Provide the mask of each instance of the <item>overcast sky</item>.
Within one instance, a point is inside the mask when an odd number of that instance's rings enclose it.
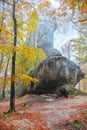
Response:
[[[63,33],[64,32],[59,33],[56,29],[54,36],[54,48],[56,48],[61,51],[61,48],[62,44],[68,40],[69,40],[77,35],[77,32],[74,28],[72,23],[70,21],[70,23],[67,27],[67,31]],[[59,8],[60,4],[58,1],[54,0],[49,0],[54,8],[57,9]]]
[[[61,46],[67,41],[77,36],[77,32],[74,28],[71,22],[67,27],[67,31],[65,32],[61,32],[61,33],[56,30],[54,36],[54,48],[57,48],[60,52],[61,50]]]

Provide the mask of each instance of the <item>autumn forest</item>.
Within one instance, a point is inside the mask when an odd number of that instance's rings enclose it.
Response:
[[[74,130],[79,129],[86,130],[87,126],[87,104],[85,105],[87,97],[87,37],[87,0],[0,0],[0,100],[0,104],[1,108],[0,113],[1,119],[4,121],[0,121],[0,130],[24,130],[22,129],[29,130],[61,130],[65,129],[66,130],[70,130],[71,127]],[[66,84],[68,84],[70,93],[69,94],[71,97],[64,99],[65,100],[71,100],[72,103],[67,103],[65,101],[66,106],[72,105],[74,101],[73,95],[77,94],[77,90],[74,90],[74,87],[70,87],[72,83],[78,90],[81,96],[83,96],[79,99],[77,98],[78,102],[83,101],[83,107],[85,106],[86,117],[84,121],[86,125],[85,124],[83,128],[83,118],[79,121],[78,117],[76,117],[77,122],[74,124],[67,124],[70,126],[64,126],[60,127],[60,125],[51,122],[48,126],[47,121],[49,124],[49,120],[45,121],[47,115],[40,114],[42,110],[41,105],[44,111],[47,104],[49,110],[50,108],[48,103],[46,104],[47,100],[50,104],[51,99],[53,104],[53,109],[57,110],[56,105],[57,101],[56,96],[51,96],[45,95],[48,97],[41,97],[30,95],[29,94],[32,90],[36,94],[47,94],[54,90],[51,86],[60,86],[56,91],[56,95],[61,98],[57,100],[64,100],[63,97],[67,97],[68,93],[66,88]],[[30,114],[27,118],[25,114],[23,119],[29,120],[30,126],[21,126],[21,122],[17,127],[13,126],[14,122],[11,126],[8,120],[16,120],[17,115],[20,121],[21,116],[17,114],[17,111],[26,111],[32,108],[31,112],[35,107],[34,116]],[[58,65],[64,68],[58,71],[59,67],[55,69],[55,61],[57,66]],[[56,76],[55,70],[59,72],[58,78],[54,80]],[[78,108],[79,114],[81,116],[82,111]],[[72,36],[73,30],[75,30],[76,34]],[[40,106],[40,113],[37,113],[37,111]],[[9,113],[15,113],[15,114],[9,116],[8,117]],[[53,117],[52,113],[50,113],[49,118]],[[69,26],[72,28],[68,34]],[[57,44],[57,40],[63,41]],[[3,124],[5,121],[10,125]],[[53,51],[47,51],[51,49],[55,49]],[[34,125],[31,125],[32,121],[33,119]],[[55,42],[58,47],[55,48]],[[66,72],[67,67],[70,70]],[[7,106],[3,106],[2,104],[7,104]],[[64,119],[68,119],[68,117],[63,117]],[[65,78],[68,74],[69,78]],[[48,87],[47,91],[44,87]],[[23,94],[28,96],[23,97]],[[63,36],[67,34],[66,38]],[[42,125],[38,123],[41,121]],[[55,51],[56,48],[59,52]],[[59,37],[61,33],[62,37]],[[64,81],[63,87],[61,87]],[[61,101],[59,103],[61,107]],[[22,103],[22,106],[18,105]],[[57,106],[57,107],[59,111],[59,106]],[[24,124],[27,124],[26,120]],[[63,75],[61,79],[62,72]],[[84,94],[86,97],[84,99]],[[77,76],[77,79],[74,77]],[[78,83],[76,87],[76,83]],[[54,57],[59,56],[56,58]],[[60,120],[60,113],[59,118]],[[73,119],[74,122],[74,116]]]

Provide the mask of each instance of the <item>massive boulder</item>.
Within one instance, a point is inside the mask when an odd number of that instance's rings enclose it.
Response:
[[[36,85],[30,87],[29,93],[40,94],[57,93],[59,97],[60,96],[64,96],[67,97],[68,95],[67,89],[66,87],[67,85],[71,85],[75,86],[77,83],[78,82],[83,78],[84,78],[85,74],[81,71],[80,67],[77,65],[72,61],[71,61],[65,57],[62,56],[60,52],[55,49],[50,49],[52,50],[49,50],[47,54],[47,58],[42,62],[40,63],[35,71],[35,76],[39,81],[39,82],[35,84]]]

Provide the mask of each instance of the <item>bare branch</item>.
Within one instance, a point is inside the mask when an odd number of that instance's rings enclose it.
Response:
[[[14,5],[10,3],[5,0],[0,0],[3,2],[7,3],[7,4],[12,6]]]
[[[16,0],[18,1],[14,3],[16,3],[20,2],[20,0]]]
[[[81,22],[83,22],[87,21],[87,19],[82,19],[84,20],[79,20],[75,22],[72,22],[75,24]]]

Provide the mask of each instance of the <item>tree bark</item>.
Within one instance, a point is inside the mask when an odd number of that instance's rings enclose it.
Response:
[[[6,98],[5,97],[5,89],[3,87],[2,94],[2,99]]]
[[[3,64],[3,60],[4,56],[2,51],[1,55],[1,59],[0,64],[2,65]],[[2,0],[3,7],[3,11],[2,11],[4,15],[5,11],[4,2]],[[1,26],[3,26],[4,18],[2,15]],[[2,71],[2,66],[0,69],[0,74]],[[1,33],[1,29],[0,31]]]
[[[4,56],[2,51],[1,56],[0,64],[2,65],[3,64],[3,60]],[[2,71],[2,67],[0,67],[0,74]]]
[[[10,108],[9,112],[15,112],[15,85],[14,81],[11,80],[11,89],[10,102]],[[14,27],[14,41],[13,45],[16,46],[17,40],[17,23],[15,15],[15,8],[16,4],[15,0],[13,0],[13,15],[12,19],[13,17]],[[14,55],[12,57],[12,72],[11,76],[15,76],[15,66],[16,56],[16,52],[14,52]]]

